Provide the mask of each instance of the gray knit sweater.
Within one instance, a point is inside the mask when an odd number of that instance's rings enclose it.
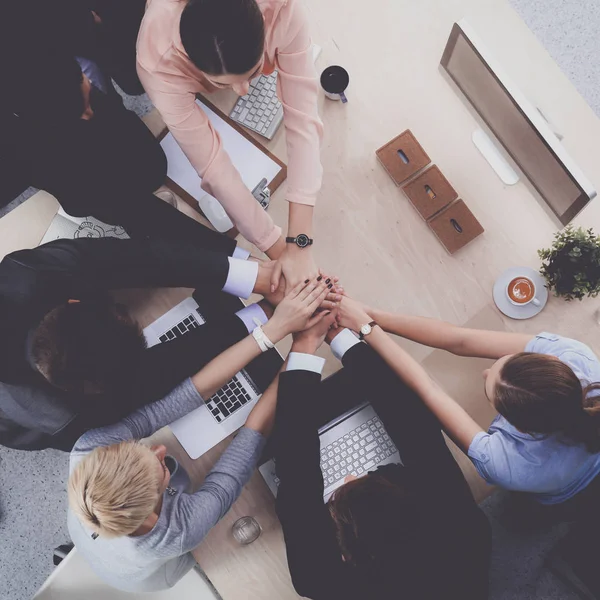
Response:
[[[207,476],[199,490],[193,494],[185,493],[190,481],[181,466],[171,480],[170,487],[176,491],[175,496],[165,492],[159,520],[153,529],[143,536],[93,540],[91,530],[81,524],[77,517],[69,510],[68,525],[73,543],[99,577],[111,585],[126,591],[155,591],[171,587],[193,567],[194,560],[190,552],[200,543],[207,533],[228,511],[251,476],[263,449],[265,438],[254,430],[243,427]],[[96,447],[109,445],[127,440],[144,438],[196,408],[204,402],[189,378],[163,399],[142,408],[117,424],[89,431],[78,440],[70,456],[70,472],[82,458]]]

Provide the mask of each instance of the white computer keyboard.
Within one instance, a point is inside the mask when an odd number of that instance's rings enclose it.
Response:
[[[283,119],[283,109],[276,92],[277,76],[277,70],[270,75],[262,75],[251,82],[248,94],[239,98],[230,115],[233,120],[268,139],[272,139]]]
[[[283,109],[276,94],[277,76],[277,70],[269,75],[262,75],[252,80],[248,94],[239,98],[230,114],[230,118],[251,130],[271,140],[283,120]],[[312,49],[313,62],[316,61],[322,51],[320,46],[313,44]]]

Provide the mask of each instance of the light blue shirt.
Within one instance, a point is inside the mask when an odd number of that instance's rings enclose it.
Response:
[[[503,417],[498,415],[486,433],[482,432],[475,436],[469,448],[468,454],[480,475],[489,483],[514,491],[531,492],[536,500],[543,504],[556,504],[566,501],[583,489],[600,473],[600,453],[590,454],[583,444],[573,443],[560,434],[538,434],[532,435],[520,432]],[[590,348],[580,342],[549,333],[541,333],[527,344],[525,351],[555,356],[572,369],[584,387],[592,383],[600,382],[600,362]]]

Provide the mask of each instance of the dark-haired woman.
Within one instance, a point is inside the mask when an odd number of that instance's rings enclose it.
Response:
[[[274,259],[278,258],[288,287],[317,273],[310,246],[302,248],[292,243],[286,243],[280,230],[253,197],[223,147],[219,136],[204,113],[195,103],[195,95],[230,88],[240,95],[247,94],[250,80],[259,75],[278,71],[278,94],[283,105],[289,163],[287,197],[290,207],[287,235],[293,238],[303,233],[312,239],[312,212],[321,184],[322,169],[319,156],[322,126],[317,109],[317,84],[306,17],[298,0],[149,0],[139,34],[137,48],[138,74],[147,92],[180,146],[202,179],[202,188],[219,200],[243,236]]]
[[[542,333],[536,336],[461,328],[436,320],[388,313],[362,306],[345,297],[340,308],[340,323],[355,330],[364,323],[375,321],[379,326],[365,339],[416,392],[439,420],[447,434],[466,452],[481,476],[488,482],[510,490],[529,493],[541,505],[552,505],[557,516],[572,517],[588,506],[600,483],[600,404],[597,400],[600,378],[600,363],[590,348],[580,342],[549,333]],[[484,373],[486,397],[499,413],[486,433],[462,407],[435,385],[423,369],[385,335],[384,330],[423,344],[443,349],[458,355],[497,359]]]

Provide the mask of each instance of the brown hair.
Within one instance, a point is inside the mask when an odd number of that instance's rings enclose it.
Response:
[[[590,392],[600,388],[600,384],[594,383],[584,388],[577,376],[567,364],[549,355],[523,352],[511,356],[502,367],[498,380],[494,388],[494,405],[500,414],[521,431],[532,434],[537,433],[545,434],[561,432],[574,441],[585,444],[588,450],[594,453],[600,451],[600,403],[594,398],[589,396]]]
[[[32,341],[31,355],[38,368],[53,385],[76,394],[93,393],[119,394],[127,385],[144,355],[146,344],[141,328],[129,315],[125,307],[116,303],[107,295],[102,294],[95,298],[73,303],[65,303],[55,308],[46,315],[35,331]]]
[[[346,562],[358,567],[363,567],[401,555],[403,548],[414,547],[415,543],[423,533],[424,523],[427,523],[427,517],[419,518],[420,506],[410,474],[407,469],[390,469],[382,466],[378,471],[347,483],[335,491],[328,504],[330,514],[334,522],[338,544]]]

